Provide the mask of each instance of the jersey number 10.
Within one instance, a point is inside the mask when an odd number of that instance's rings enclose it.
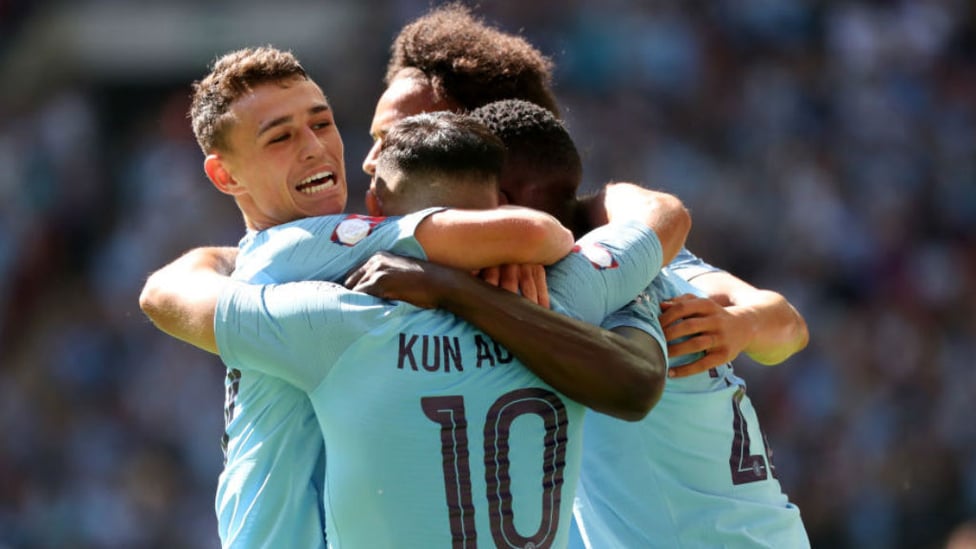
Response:
[[[508,392],[496,400],[486,414],[484,426],[484,456],[486,492],[491,533],[496,547],[551,547],[557,533],[566,449],[567,418],[564,404],[556,394],[542,388],[528,388]],[[472,490],[465,403],[463,396],[422,397],[421,405],[426,417],[440,425],[442,461],[453,545],[454,549],[466,549],[478,546]],[[509,457],[510,443],[509,430],[515,419],[526,414],[535,414],[544,421],[542,497],[541,521],[536,531],[531,536],[524,536],[516,530],[513,517]]]

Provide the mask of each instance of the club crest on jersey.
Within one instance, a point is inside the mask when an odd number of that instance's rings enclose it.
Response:
[[[579,253],[589,260],[592,265],[599,270],[614,269],[618,267],[619,263],[610,251],[606,248],[598,243],[593,243],[579,244],[575,245],[572,252]]]
[[[373,228],[385,219],[384,217],[372,217],[355,214],[351,214],[337,225],[331,237],[331,241],[348,246],[353,246],[362,240],[372,232]]]

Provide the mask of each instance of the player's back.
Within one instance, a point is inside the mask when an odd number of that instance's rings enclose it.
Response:
[[[583,407],[546,385],[489,337],[448,313],[398,305],[383,321],[348,348],[318,389],[310,394],[330,446],[342,449],[330,455],[325,496],[340,505],[328,505],[329,540],[337,547],[451,547],[497,546],[544,547],[565,545],[571,518],[571,506],[579,469]]]
[[[225,465],[218,482],[215,504],[220,538],[223,547],[289,546],[309,548],[325,547],[321,488],[324,474],[324,448],[320,430],[307,394],[281,379],[256,370],[243,371],[230,368],[225,383]],[[247,235],[241,242],[234,278],[255,283],[279,282],[310,279],[337,280],[378,250],[392,250],[415,255],[422,253],[412,234],[416,226],[432,209],[404,218],[374,218],[350,214],[306,218]]]
[[[325,479],[326,522],[330,547],[357,548],[512,546],[564,547],[571,524],[572,501],[579,474],[583,407],[549,387],[481,332],[447,312],[419,309],[404,303],[389,303],[326,282],[264,286],[236,285],[229,287],[218,304],[216,335],[228,363],[259,369],[291,383],[309,395],[327,444],[327,472]]]
[[[583,474],[576,512],[592,547],[618,546],[679,547],[749,546],[754,547],[804,547],[809,545],[796,505],[791,504],[781,488],[755,411],[745,392],[745,382],[734,374],[730,362],[708,371],[684,378],[668,378],[662,397],[651,414],[637,423],[626,423],[594,412],[586,416]],[[701,291],[665,268],[647,291],[648,301],[628,307],[621,315],[657,316],[662,299]],[[700,357],[698,354],[669,358],[669,368],[686,364]],[[618,325],[621,319],[610,316],[603,326]]]
[[[394,306],[326,282],[261,286],[231,284],[219,301],[214,331],[224,361],[243,372],[262,372],[285,381],[310,395],[327,441],[326,507],[330,546],[337,547],[428,547],[470,539],[473,531],[485,545],[562,546],[568,533],[571,501],[579,470],[581,406],[558,395],[482,334],[444,311],[420,311],[406,303]],[[558,263],[548,275],[555,310],[562,302],[581,319],[594,323],[622,305],[648,283],[648,273],[660,266],[661,246],[654,233],[640,224],[626,223],[600,228],[582,239],[574,252]]]

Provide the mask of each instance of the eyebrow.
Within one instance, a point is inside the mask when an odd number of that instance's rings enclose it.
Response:
[[[285,115],[266,122],[259,126],[256,136],[258,137],[276,127],[291,121],[294,117],[291,115]],[[315,105],[308,110],[309,114],[314,115],[331,110],[328,104],[321,103]]]

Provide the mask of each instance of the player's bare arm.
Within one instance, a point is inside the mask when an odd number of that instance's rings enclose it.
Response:
[[[694,278],[693,283],[707,293],[710,298],[683,296],[662,304],[661,322],[667,341],[694,334],[698,334],[669,348],[669,354],[675,356],[691,352],[707,351],[706,355],[700,360],[672,370],[675,376],[692,375],[732,360],[743,352],[757,362],[767,365],[779,364],[806,346],[809,340],[808,326],[800,313],[780,293],[757,288],[726,272],[719,271],[702,274]]]
[[[221,291],[230,281],[229,275],[232,271],[238,249],[230,247],[203,247],[189,251],[181,257],[150,275],[140,295],[139,306],[149,319],[163,332],[209,352],[217,354],[213,325],[216,303]]]
[[[432,215],[418,227],[416,236],[431,260],[467,269],[479,269],[505,263],[532,263],[551,264],[566,255],[573,245],[572,233],[547,214],[521,207],[507,207],[497,210],[443,210]],[[221,290],[228,283],[237,253],[237,248],[202,247],[190,251],[150,276],[140,296],[140,307],[159,329],[170,335],[213,353],[217,353],[213,330],[214,309]],[[537,296],[537,302],[545,302],[547,296]]]
[[[429,260],[441,264],[464,269],[476,269],[503,264],[534,264],[551,265],[566,255],[572,248],[574,241],[571,231],[563,226],[551,215],[532,209],[515,206],[503,206],[495,209],[485,210],[472,210],[450,209],[437,212],[424,219],[417,228],[415,236],[422,246]]]
[[[674,259],[683,246],[691,228],[691,216],[681,201],[674,195],[658,191],[654,191],[631,183],[609,183],[597,194],[582,200],[589,226],[586,231],[614,220],[631,219],[637,220],[654,230],[661,242],[665,265]]]
[[[710,299],[687,296],[663,303],[661,321],[668,342],[684,336],[695,336],[668,348],[671,356],[703,351],[707,354],[699,360],[670,371],[672,378],[693,375],[730,361],[743,352],[761,364],[778,364],[805,347],[809,337],[804,319],[783,296],[773,291],[759,289],[727,272],[711,272],[695,277],[693,284],[707,293]],[[603,224],[613,213],[633,215],[628,209],[646,207],[659,197],[669,195],[631,184],[617,183],[607,185],[600,194],[585,199],[589,222],[595,225]],[[665,260],[670,261],[684,243],[685,232],[679,240],[667,232],[667,220],[662,220],[658,227],[650,227],[657,231],[665,252]],[[672,248],[679,242],[679,249]]]
[[[374,256],[347,279],[346,287],[388,299],[404,300],[421,307],[440,308],[450,311],[477,327],[508,349],[539,377],[569,397],[597,411],[629,421],[637,421],[644,417],[658,401],[663,391],[667,360],[657,342],[644,332],[631,328],[621,328],[613,332],[565,316],[536,305],[512,293],[488,284],[466,272],[412,259],[382,253]]]

